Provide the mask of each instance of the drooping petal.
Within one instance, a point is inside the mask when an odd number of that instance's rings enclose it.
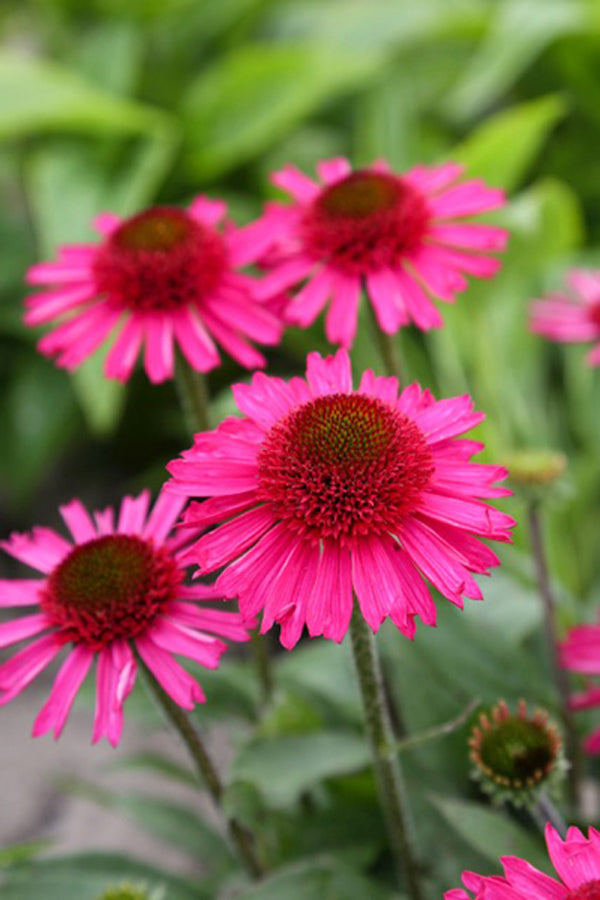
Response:
[[[35,738],[52,730],[55,740],[59,738],[68,718],[73,702],[91,666],[94,656],[94,651],[80,643],[72,649],[59,671],[54,682],[49,699],[43,706],[34,723],[32,734]]]

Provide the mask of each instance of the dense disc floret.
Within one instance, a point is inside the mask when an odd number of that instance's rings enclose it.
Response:
[[[279,341],[283,327],[278,314],[253,296],[253,279],[239,271],[241,252],[245,262],[254,261],[245,241],[233,227],[218,228],[226,210],[225,204],[199,196],[186,211],[170,206],[154,207],[124,220],[110,214],[102,214],[94,224],[103,237],[97,246],[90,244],[62,247],[57,261],[31,266],[27,278],[30,284],[45,286],[42,292],[27,298],[25,321],[30,327],[54,322],[55,327],[39,341],[39,351],[55,359],[58,365],[73,371],[117,331],[105,361],[105,375],[127,381],[143,348],[144,367],[150,380],[157,383],[173,376],[176,347],[196,370],[207,371],[220,364],[217,343],[240,364],[250,369],[264,366],[265,360],[249,341],[272,345]]]
[[[283,645],[293,647],[306,624],[310,634],[341,640],[347,632],[355,594],[365,619],[375,631],[388,615],[406,636],[414,636],[416,616],[429,625],[435,624],[436,608],[424,578],[459,607],[465,597],[483,597],[471,573],[484,573],[499,560],[477,537],[508,541],[513,520],[481,500],[509,493],[493,483],[507,474],[503,468],[469,462],[482,445],[456,437],[482,420],[467,396],[438,401],[414,383],[399,394],[397,380],[365,373],[354,391],[348,354],[341,350],[334,358],[308,354],[306,380],[294,377],[289,382],[256,374],[249,385],[234,385],[235,400],[245,417],[227,419],[216,431],[197,434],[193,447],[167,466],[173,478],[167,487],[176,494],[203,499],[188,506],[184,523],[207,532],[190,545],[185,557],[206,572],[223,569],[216,583],[225,596],[238,596],[242,612],[249,616],[263,610],[262,631],[279,622]]]
[[[172,533],[184,501],[162,492],[150,514],[148,491],[135,498],[125,496],[116,521],[113,509],[95,512],[92,518],[78,500],[60,509],[73,540],[68,540],[49,528],[35,528],[31,534],[14,534],[0,545],[18,560],[44,573],[42,578],[0,580],[0,608],[34,607],[34,613],[0,624],[0,648],[33,639],[0,666],[0,707],[16,697],[67,648],[68,652],[58,672],[49,698],[34,723],[34,737],[51,730],[59,737],[77,693],[95,659],[97,663],[97,700],[92,741],[105,737],[116,746],[123,728],[123,705],[135,682],[138,656],[177,705],[189,710],[205,698],[199,685],[174,656],[183,655],[204,668],[216,668],[226,645],[220,638],[247,641],[247,622],[236,613],[203,607],[197,601],[216,599],[214,588],[197,583],[192,586],[184,584],[185,568],[180,555],[190,538]]]
[[[530,325],[532,331],[557,342],[576,343],[598,342],[589,352],[586,357],[588,364],[593,366],[600,365],[600,270],[572,270],[567,276],[567,290],[561,294],[557,292],[532,302]]]
[[[501,858],[505,876],[482,876],[472,872],[464,872],[462,878],[466,890],[458,889],[448,891],[444,895],[445,900],[600,900],[600,833],[593,828],[589,829],[587,839],[577,827],[570,827],[567,831],[566,838],[562,840],[555,828],[547,823],[545,833],[550,859],[558,876],[558,880],[540,871],[525,860],[510,856]]]
[[[304,212],[301,224],[302,237],[308,254],[316,261],[326,261],[342,273],[359,276],[394,265],[402,255],[416,250],[424,237],[430,216],[425,200],[411,185],[388,173],[365,170],[359,170],[323,190]]]
[[[355,394],[332,394],[306,403],[275,424],[266,436],[258,457],[258,489],[260,497],[269,502],[275,515],[303,535],[316,540],[374,534],[385,534],[399,527],[403,516],[411,512],[415,501],[428,482],[434,467],[424,436],[410,419],[376,398]]]
[[[419,166],[401,175],[391,172],[383,161],[353,172],[347,159],[339,158],[318,163],[318,183],[290,165],[272,175],[273,182],[293,197],[292,204],[270,203],[263,217],[240,232],[247,244],[246,251],[259,254],[267,274],[256,287],[256,296],[265,299],[293,286],[299,287],[286,312],[291,324],[309,326],[329,302],[324,329],[329,340],[350,347],[356,331],[359,300],[363,289],[371,303],[380,328],[390,334],[412,321],[423,330],[441,326],[442,319],[431,298],[451,303],[467,286],[466,275],[489,278],[498,270],[499,262],[492,254],[505,248],[506,232],[489,224],[468,222],[470,216],[492,210],[504,204],[504,194],[478,180],[461,181],[462,167],[450,162],[436,167]]]
[[[169,602],[175,600],[184,574],[171,555],[163,548],[154,548],[152,544],[135,536],[118,534],[104,536],[74,547],[70,554],[53,570],[40,594],[40,605],[54,625],[58,626],[65,641],[82,641],[99,651],[116,638],[131,638],[147,629]]]
[[[120,308],[143,313],[176,311],[191,304],[201,304],[217,290],[227,269],[227,252],[223,237],[216,230],[207,228],[179,209],[168,207],[160,207],[146,211],[122,223],[99,249],[93,268],[99,293],[106,295],[110,302]]]

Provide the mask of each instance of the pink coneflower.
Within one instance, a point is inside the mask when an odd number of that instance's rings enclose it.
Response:
[[[264,298],[304,282],[288,308],[288,321],[303,326],[310,325],[331,298],[325,326],[328,340],[349,348],[355,336],[361,288],[365,288],[382,331],[392,334],[411,320],[423,330],[442,326],[442,319],[430,297],[453,303],[457,293],[467,288],[466,274],[489,279],[498,269],[499,261],[488,254],[504,249],[507,232],[487,224],[464,222],[465,217],[491,210],[505,204],[504,192],[487,187],[481,180],[458,181],[464,168],[452,162],[434,167],[419,166],[400,176],[392,173],[383,161],[353,172],[347,159],[339,158],[318,163],[317,170],[323,184],[318,184],[291,165],[271,176],[274,183],[294,197],[293,205],[269,204],[264,217],[241,231],[237,239],[244,242],[248,260],[259,255],[271,271],[257,286],[257,296]]]
[[[240,641],[248,640],[246,625],[238,613],[202,608],[196,601],[215,598],[214,588],[196,583],[192,586],[183,585],[185,570],[178,557],[183,535],[169,536],[184,504],[182,499],[163,491],[148,516],[149,492],[145,491],[136,498],[124,497],[116,523],[112,508],[89,515],[78,499],[59,509],[72,536],[73,543],[49,528],[35,528],[31,534],[15,534],[0,544],[9,554],[44,574],[42,579],[0,580],[0,607],[35,607],[34,613],[0,624],[0,648],[31,638],[35,639],[0,666],[0,705],[6,704],[23,691],[68,645],[68,653],[59,671],[49,698],[33,724],[34,737],[52,730],[58,739],[78,691],[97,656],[97,694],[93,743],[105,736],[114,747],[119,741],[123,724],[123,703],[134,686],[137,666],[134,650],[175,703],[187,710],[205,699],[201,688],[172,655],[180,654],[207,668],[216,668],[227,645],[213,635]]]
[[[532,305],[530,326],[532,331],[557,342],[576,343],[592,341],[600,341],[600,270],[572,270],[567,277],[568,292],[551,294],[547,298],[534,301]],[[586,356],[588,364],[594,366],[600,364],[600,342]]]
[[[553,826],[548,823],[545,831],[548,854],[560,880],[548,876],[521,858],[509,856],[501,858],[505,876],[481,876],[471,872],[463,872],[463,883],[470,893],[461,889],[450,890],[444,894],[444,900],[600,900],[600,833],[593,828],[589,829],[587,839],[577,827],[569,828],[564,842]]]
[[[572,628],[569,632],[566,640],[561,647],[561,662],[564,668],[590,676],[600,676],[600,624],[583,625]],[[600,686],[591,686],[586,690],[573,696],[570,701],[573,709],[581,710],[600,706]],[[587,738],[584,744],[585,750],[591,754],[600,754],[600,727]]]
[[[262,632],[279,622],[284,646],[293,647],[306,623],[309,633],[340,641],[348,629],[355,590],[364,618],[374,631],[388,615],[406,636],[414,636],[416,615],[429,625],[436,624],[435,606],[421,574],[452,602],[462,607],[464,597],[483,597],[471,574],[499,563],[494,553],[475,539],[476,535],[507,542],[513,520],[478,499],[510,493],[492,484],[507,474],[501,467],[469,463],[482,444],[454,438],[483,420],[467,395],[435,402],[430,393],[413,383],[398,396],[398,379],[363,374],[358,390],[353,390],[349,357],[343,350],[328,359],[309,353],[306,380],[296,377],[287,382],[257,373],[250,384],[234,385],[234,397],[245,418],[227,418],[216,431],[197,434],[194,446],[167,467],[173,476],[170,489],[186,496],[212,498],[189,506],[185,523],[198,528],[224,523],[192,544],[184,557],[206,573],[226,565],[216,584],[225,596],[239,596],[242,613],[250,616],[263,609]]]
[[[230,228],[221,232],[216,226],[226,213],[226,204],[199,196],[186,211],[172,207],[155,207],[125,220],[108,213],[95,219],[95,228],[104,236],[99,245],[78,245],[61,248],[57,262],[40,263],[28,269],[27,282],[54,288],[28,298],[25,321],[30,327],[59,320],[58,326],[39,341],[39,350],[70,371],[76,368],[104,342],[115,328],[120,329],[105,362],[105,375],[126,382],[144,345],[144,367],[151,382],[160,382],[174,375],[174,349],[177,345],[192,367],[203,373],[220,364],[215,342],[246,368],[263,367],[265,360],[246,338],[268,345],[279,342],[282,328],[279,318],[252,296],[250,278],[236,271],[237,255],[245,242]]]

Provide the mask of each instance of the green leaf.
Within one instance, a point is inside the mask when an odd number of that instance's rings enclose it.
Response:
[[[150,888],[164,887],[168,900],[209,900],[209,896],[203,893],[200,887],[190,882],[165,873],[144,863],[116,854],[80,854],[27,865],[7,870],[0,875],[1,900],[67,900],[96,900],[108,887],[125,880],[144,883]]]
[[[169,778],[196,790],[200,788],[198,777],[187,767],[183,766],[164,755],[150,751],[128,754],[109,766],[108,770],[143,770]]]
[[[188,144],[187,158],[192,171],[203,176],[214,176],[257,154],[283,136],[297,124],[327,101],[343,92],[362,86],[382,65],[381,57],[374,53],[349,52],[329,47],[290,44],[285,46],[266,44],[248,46],[220,60],[193,82],[183,101],[182,110],[185,118]]]
[[[76,438],[81,422],[78,411],[68,387],[68,377],[39,356],[31,354],[15,370],[15,377],[0,394],[0,418],[3,430],[3,439],[0,443],[0,470],[7,473],[3,480],[7,494],[14,492],[15,498],[21,493],[23,497],[29,497],[61,453],[66,443]]]
[[[0,868],[12,866],[22,863],[31,859],[52,845],[49,840],[33,840],[26,842],[7,846],[0,849]]]
[[[469,174],[483,177],[490,183],[508,190],[514,189],[520,182],[556,124],[567,112],[565,100],[557,95],[550,95],[506,109],[487,119],[461,144],[449,152],[449,157],[465,164]]]
[[[348,722],[362,723],[362,706],[349,643],[345,642],[340,645],[324,640],[315,640],[297,647],[293,654],[287,654],[279,658],[277,665],[277,680],[292,693],[301,693],[310,700],[323,700],[340,712]]]
[[[368,746],[363,738],[351,732],[323,732],[291,737],[282,737],[270,740],[255,739],[244,748],[234,762],[230,774],[231,783],[239,780],[249,782],[258,788],[269,805],[276,808],[286,807],[295,802],[303,792],[313,787],[323,779],[356,771],[369,765],[370,757]]]
[[[500,855],[515,855],[524,859],[544,871],[549,871],[548,859],[541,838],[537,839],[519,825],[509,819],[505,813],[491,809],[480,804],[455,798],[432,795],[431,801],[453,829],[465,839],[471,846],[497,865]]]
[[[150,132],[163,125],[166,120],[165,113],[107,93],[89,84],[75,73],[52,62],[4,52],[0,57],[0,138],[12,138],[60,130],[101,136],[137,134]]]
[[[226,870],[235,866],[229,847],[223,838],[207,824],[206,819],[198,815],[189,807],[160,798],[138,794],[114,793],[81,780],[74,780],[65,784],[66,789],[105,807],[122,810],[146,831],[194,858],[200,859],[213,869]]]
[[[513,85],[526,69],[552,41],[569,33],[585,29],[588,15],[586,8],[593,5],[582,0],[526,0],[505,0],[495,6],[487,36],[477,44],[476,52],[461,70],[462,76],[448,98],[447,109],[456,119],[463,120],[473,117],[495,101]]]
[[[361,876],[358,872],[333,860],[321,857],[314,857],[301,863],[284,868],[262,881],[259,885],[249,888],[240,895],[240,900],[317,900],[381,900],[400,900],[400,896]]]
[[[342,12],[339,0],[322,0],[322,2],[300,2],[276,5],[272,28],[285,37],[320,39],[326,34],[330,46],[362,51],[365,47],[380,51],[390,48],[397,50],[431,41],[435,42],[450,36],[479,36],[486,21],[486,11],[483,4],[469,0],[423,0],[419,4],[399,3],[395,0],[344,0]]]

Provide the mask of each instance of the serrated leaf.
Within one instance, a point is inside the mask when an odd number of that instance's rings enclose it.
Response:
[[[369,765],[371,757],[365,739],[351,732],[322,732],[292,737],[282,737],[270,740],[257,739],[248,744],[233,762],[229,778],[231,784],[238,780],[251,783],[259,790],[269,805],[275,808],[283,808],[295,802],[303,792],[313,787],[324,779],[357,771]]]

